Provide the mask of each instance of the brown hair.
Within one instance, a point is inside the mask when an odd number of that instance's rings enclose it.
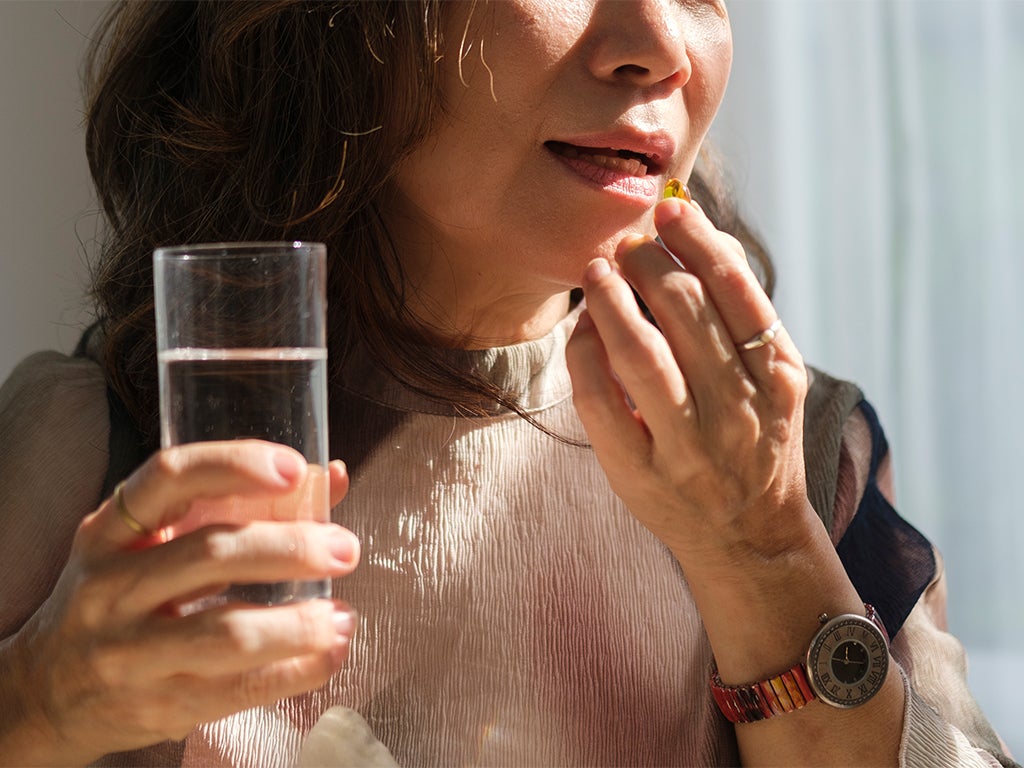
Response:
[[[406,309],[401,267],[379,215],[395,166],[429,134],[441,111],[438,64],[445,49],[440,30],[442,0],[375,2],[331,2],[219,0],[210,2],[119,2],[105,16],[87,59],[87,156],[108,227],[93,275],[93,295],[103,329],[101,359],[109,383],[136,422],[149,449],[157,445],[158,417],[151,253],[156,246],[190,242],[288,240],[321,241],[328,245],[329,343],[332,366],[341,365],[355,340],[362,340],[401,381],[420,392],[479,413],[481,402],[498,403],[521,413],[512,396],[449,366],[444,355],[427,353],[431,339]],[[771,267],[764,250],[740,220],[714,173],[697,170],[690,187],[716,225],[741,239],[770,286]]]

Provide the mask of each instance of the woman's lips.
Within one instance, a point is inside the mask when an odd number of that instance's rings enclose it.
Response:
[[[610,148],[604,148],[582,147],[561,142],[547,142],[548,148],[556,154],[567,159],[580,159],[608,169],[636,176],[645,176],[648,171],[649,158],[638,153]]]
[[[544,145],[564,164],[581,177],[602,187],[615,189],[630,196],[648,198],[657,194],[658,186],[649,175],[650,158],[635,152],[610,148],[582,147],[561,142],[549,141]]]

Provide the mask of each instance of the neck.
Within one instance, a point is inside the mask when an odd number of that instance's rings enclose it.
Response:
[[[501,252],[499,238],[452,236],[441,228],[426,227],[414,217],[405,215],[400,199],[389,208],[389,228],[401,258],[405,278],[407,306],[423,326],[444,346],[467,349],[479,349],[503,346],[543,337],[566,315],[570,307],[570,286],[563,281],[538,275],[536,266],[520,255]]]
[[[444,292],[421,281],[410,292],[409,305],[414,314],[438,339],[441,345],[464,349],[481,349],[504,346],[543,337],[567,314],[570,306],[569,291],[565,290],[546,295],[517,292],[501,292],[485,284],[471,285],[469,281],[461,281]]]

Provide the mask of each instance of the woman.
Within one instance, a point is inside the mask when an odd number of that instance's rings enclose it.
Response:
[[[101,321],[76,360],[44,355],[26,361],[3,390],[0,430],[19,455],[5,459],[3,565],[11,599],[2,610],[0,759],[15,763],[290,765],[322,714],[355,711],[400,764],[997,764],[1001,746],[963,686],[957,643],[941,631],[942,584],[930,546],[891,511],[885,440],[856,388],[807,371],[744,254],[762,266],[758,248],[695,162],[728,80],[732,38],[720,2],[553,0],[422,3],[222,3],[117,6],[94,49],[88,132],[89,161],[111,227],[94,285]],[[124,522],[154,532],[182,515],[196,497],[288,491],[306,472],[293,453],[262,443],[204,444],[157,452],[150,251],[169,242],[289,239],[324,240],[330,253],[331,435],[332,487],[337,525],[266,524],[201,530],[166,543],[144,540]],[[336,600],[275,607],[227,606],[181,618],[173,605],[222,582],[334,576]],[[669,177],[686,178],[703,207],[678,198],[656,204]],[[340,760],[354,761],[358,737],[318,731]],[[38,454],[55,470],[42,477],[24,459]]]

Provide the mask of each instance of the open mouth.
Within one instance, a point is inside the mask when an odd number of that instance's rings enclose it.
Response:
[[[546,141],[545,146],[555,154],[568,159],[580,160],[614,172],[640,177],[659,172],[656,162],[652,156],[624,149],[579,146],[557,141]]]

